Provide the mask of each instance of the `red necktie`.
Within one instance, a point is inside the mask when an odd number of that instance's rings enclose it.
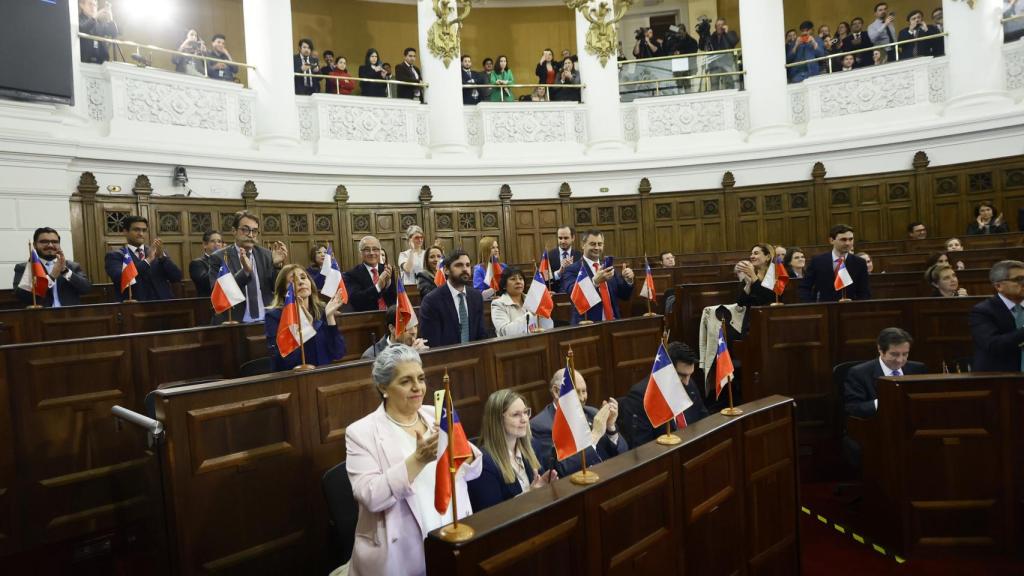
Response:
[[[136,251],[137,256],[139,260],[143,260],[145,259],[145,255],[144,250],[142,247],[138,247]]]
[[[676,416],[675,419],[677,430],[681,430],[685,428],[687,424],[684,413],[682,412]]]
[[[834,274],[835,275],[837,275],[839,270],[842,266],[846,257],[841,257],[835,261]]]
[[[382,290],[378,294],[377,305],[379,310],[386,310],[387,306],[385,300],[384,301]],[[371,268],[372,275],[372,279],[375,285],[379,282],[379,276],[378,272],[376,268]]]
[[[599,290],[602,302],[604,320],[614,320],[615,318],[613,310],[607,281],[600,283]],[[595,272],[597,272],[599,268],[599,264],[595,262],[594,265]]]

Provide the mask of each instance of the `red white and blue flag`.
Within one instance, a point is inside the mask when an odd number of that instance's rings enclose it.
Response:
[[[839,291],[853,284],[853,280],[846,267],[845,261],[845,257],[840,257],[838,268],[837,266],[834,282],[834,290]]]
[[[584,315],[592,308],[601,302],[601,298],[585,268],[585,264],[581,264],[570,298],[579,314]]]
[[[444,271],[444,260],[443,258],[439,261],[437,269],[435,273],[434,278],[435,287],[440,287],[446,283],[446,279]]]
[[[18,287],[28,292],[34,292],[37,297],[45,297],[49,289],[54,283],[46,271],[34,248],[30,248],[28,263],[22,274]]]
[[[646,275],[643,286],[640,293],[641,296],[648,299],[653,302],[657,303],[657,293],[655,288],[654,281],[650,266],[645,255],[645,273]]]
[[[315,333],[305,313],[300,311],[295,295],[293,283],[289,285],[282,311],[280,321],[276,335],[276,343],[281,357],[286,357],[298,348],[300,344],[312,339]]]
[[[400,336],[409,329],[418,325],[418,320],[410,300],[402,282],[397,282],[396,319],[396,337]]]
[[[538,269],[538,271],[545,282],[549,281],[552,276],[551,268],[547,253],[545,250],[542,254],[540,263]]]
[[[438,446],[438,458],[436,466],[434,505],[438,513],[443,515],[447,512],[453,492],[453,488],[451,483],[453,467],[455,474],[463,463],[472,456],[472,451],[456,411],[452,407],[452,431],[448,429],[447,413],[449,408],[448,400],[446,397],[439,423]]]
[[[537,317],[547,318],[551,318],[554,307],[553,299],[542,274],[541,269],[538,269],[531,284],[524,301],[524,308]]]
[[[136,278],[138,274],[137,268],[127,247],[124,247],[120,283],[120,291],[123,292],[130,286],[136,284]]]
[[[486,270],[484,281],[490,288],[496,291],[500,289],[500,282],[502,275],[502,268],[497,256],[492,255]]]
[[[652,426],[656,428],[681,414],[693,404],[683,385],[667,352],[664,345],[660,345],[655,359],[644,396],[643,403],[646,414]],[[680,428],[685,427],[685,418],[680,424]]]
[[[783,260],[781,256],[776,256],[770,266],[762,282],[762,286],[773,291],[780,296],[784,293],[787,282],[788,283],[789,277],[784,265]]]
[[[568,363],[563,373],[563,379],[555,405],[556,409],[552,426],[552,438],[558,461],[564,460],[584,450],[592,444],[590,427],[587,421],[583,406],[575,389],[571,376],[570,369]]]
[[[333,298],[340,290],[342,303],[348,303],[348,292],[345,284],[337,261],[334,257],[332,249],[328,246],[321,269],[320,274],[325,278],[322,293],[329,298]]]
[[[222,260],[218,275],[211,294],[211,300],[214,308],[217,313],[222,313],[247,299],[227,267],[226,263]]]
[[[720,327],[718,338],[718,345],[715,362],[716,366],[715,373],[716,401],[724,388],[733,380],[734,372],[734,368],[724,335],[724,327]]]

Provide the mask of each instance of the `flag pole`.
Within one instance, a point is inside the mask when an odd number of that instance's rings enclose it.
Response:
[[[304,312],[298,300],[298,296],[296,295],[295,307],[298,313],[298,335],[301,363],[292,369],[297,372],[303,372],[312,370],[316,367],[307,363],[306,359],[302,326],[302,315]],[[293,293],[295,293],[294,283],[290,283]]]
[[[125,303],[135,303],[136,301],[137,300],[133,299],[132,292],[132,286],[133,285],[129,284],[128,289],[128,298],[122,302]]]
[[[228,317],[227,321],[223,322],[224,325],[235,325],[239,323],[238,321],[234,321],[232,318],[232,312],[233,306],[229,306],[228,311],[227,309]]]
[[[656,314],[652,312],[651,298],[649,293],[646,299],[646,304],[647,312],[643,315],[646,317],[654,316]],[[645,270],[645,286],[649,275],[646,272],[646,270],[649,266],[647,258],[648,258],[646,253],[644,254]],[[653,284],[653,279],[651,279],[651,283]]]
[[[852,299],[847,298],[846,288],[845,285],[842,289],[841,296],[840,300],[837,302],[843,303],[852,301],[850,300]]]
[[[729,381],[727,387],[729,406],[728,408],[724,408],[719,412],[723,415],[732,417],[740,415],[743,413],[742,409],[734,407],[733,392],[732,390],[735,377],[733,379]],[[724,327],[722,330],[722,334],[726,347],[728,347],[728,331]]]
[[[457,499],[458,493],[456,482],[456,472],[454,451],[455,447],[454,423],[453,421],[454,405],[451,393],[449,374],[446,366],[443,378],[443,384],[445,393],[446,413],[446,421],[448,433],[447,460],[446,464],[449,470],[451,491],[451,502],[453,517],[452,523],[440,529],[440,537],[447,542],[461,542],[470,539],[475,533],[474,529],[464,523],[459,523]]]
[[[780,300],[780,295],[777,291],[775,294],[775,302],[769,305],[772,306],[780,306],[784,305]]]
[[[580,485],[587,485],[596,483],[600,479],[599,475],[592,471],[587,469],[586,456],[585,448],[581,453],[581,470],[575,473],[570,476],[570,481],[575,484]],[[573,393],[575,393],[575,375],[574,354],[570,345],[567,354],[567,362],[569,369],[570,380],[574,389]]]
[[[672,434],[671,427],[671,417],[665,424],[665,433],[655,439],[657,443],[663,445],[675,445],[681,443],[682,439],[676,435]],[[666,349],[666,354],[667,352],[669,334],[669,330],[665,329],[663,332],[661,343]]]

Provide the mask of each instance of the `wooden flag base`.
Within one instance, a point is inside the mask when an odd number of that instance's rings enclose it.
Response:
[[[648,312],[643,314],[644,317],[649,317],[656,316],[659,314],[652,312]]]
[[[837,301],[840,303],[845,303],[852,302],[852,299],[846,298],[842,298]]]
[[[771,303],[770,306],[782,306],[785,304],[781,302],[773,302],[775,303]]]
[[[681,438],[673,434],[663,434],[655,439],[657,443],[663,445],[674,445],[678,444],[682,442]]]
[[[441,539],[447,542],[463,542],[473,537],[475,533],[474,529],[463,522],[458,524],[450,524],[441,528],[439,534]]]
[[[138,303],[138,301],[134,299],[127,299],[122,301],[123,304],[129,304]]]
[[[723,415],[731,417],[736,416],[743,414],[743,410],[739,408],[733,407],[728,407],[721,410],[720,413]]]
[[[588,485],[596,483],[600,479],[599,475],[590,470],[582,471],[582,470],[575,473],[570,476],[570,481],[575,484],[580,485]]]
[[[577,324],[581,326],[586,325],[590,325],[594,323],[594,321],[588,320],[582,320]]]
[[[314,370],[316,367],[310,364],[301,364],[294,367],[292,371],[299,372],[304,372]]]
[[[43,307],[42,305],[34,304],[32,305],[26,306],[26,309],[31,310],[38,309],[42,309]]]
[[[235,325],[239,324],[239,321],[229,320],[222,322],[221,325]]]

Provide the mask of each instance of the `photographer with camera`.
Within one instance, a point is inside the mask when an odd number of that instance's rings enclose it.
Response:
[[[709,51],[718,51],[734,49],[739,43],[738,33],[729,30],[726,19],[721,17],[716,20],[714,31],[708,38],[708,45]],[[735,53],[731,54],[720,54],[709,58],[708,73],[717,74],[737,71]],[[718,76],[710,79],[711,90],[737,88],[735,76]]]
[[[813,23],[805,20],[800,26],[800,33],[787,53],[787,63],[803,62],[826,56],[824,42],[819,38],[812,35]],[[808,62],[806,65],[790,67],[790,83],[799,83],[811,76],[819,75],[821,69],[820,62]]]
[[[111,4],[107,1],[103,9],[99,9],[97,0],[79,0],[79,31],[90,35],[114,38],[118,35],[118,30],[112,14]],[[109,54],[108,44],[100,41],[80,38],[81,62],[101,64],[110,59]]]
[[[636,42],[632,52],[634,57],[640,59],[650,58],[659,55],[660,47],[655,40],[653,30],[648,27],[646,28],[642,27],[635,30],[635,36]]]
[[[196,76],[206,76],[206,70],[204,60],[197,58],[192,58],[178,54],[172,56],[171,61],[175,66],[176,72]],[[194,29],[190,29],[187,33],[186,37],[178,48],[179,52],[201,56],[205,56],[207,52],[204,41],[199,37],[198,32]]]
[[[868,26],[868,35],[873,45],[890,44],[896,42],[897,34],[894,26],[895,16],[895,12],[888,12],[888,5],[884,2],[876,4],[874,10],[875,20]],[[895,60],[895,50],[891,46],[885,49],[888,60]]]

